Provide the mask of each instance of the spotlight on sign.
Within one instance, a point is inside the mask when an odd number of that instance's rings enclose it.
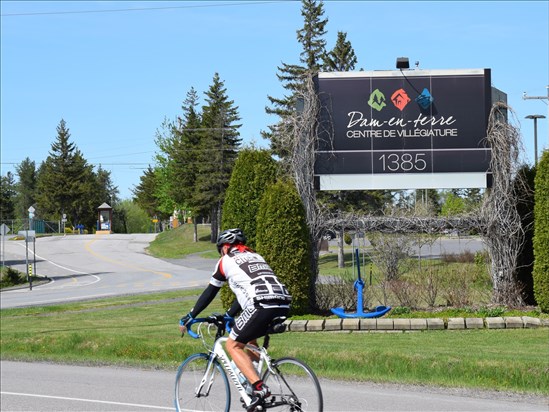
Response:
[[[407,69],[410,67],[409,60],[407,57],[398,57],[396,61],[396,68],[399,69]]]

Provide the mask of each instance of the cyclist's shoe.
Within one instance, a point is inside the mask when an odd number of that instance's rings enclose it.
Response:
[[[265,399],[271,395],[270,389],[261,380],[255,384],[251,397],[251,402],[247,408],[247,412],[256,412],[264,410],[264,403]]]

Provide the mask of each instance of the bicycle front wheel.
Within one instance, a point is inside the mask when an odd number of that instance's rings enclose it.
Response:
[[[217,360],[213,361],[208,370],[209,360],[209,355],[202,353],[197,353],[187,358],[180,366],[177,372],[175,387],[175,407],[177,411],[186,412],[190,411],[229,412],[231,400],[229,383],[225,372],[220,364]]]
[[[267,385],[273,395],[266,401],[265,405],[267,409],[272,408],[277,411],[296,411],[321,412],[323,409],[323,400],[321,388],[318,379],[310,367],[298,359],[288,357],[279,359],[272,362],[273,374],[268,368],[263,376],[263,380]]]

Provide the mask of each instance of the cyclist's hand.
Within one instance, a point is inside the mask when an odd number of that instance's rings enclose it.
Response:
[[[227,313],[225,313],[225,319],[230,318],[230,320],[227,320],[227,326],[232,329],[234,325],[235,321],[233,316],[232,316]]]
[[[189,313],[181,318],[179,322],[179,329],[181,333],[182,338],[187,330],[187,324],[194,319],[192,317]]]
[[[224,320],[224,315],[217,313],[213,313],[212,315],[208,316],[208,322],[211,323],[218,325],[219,324],[223,324]]]

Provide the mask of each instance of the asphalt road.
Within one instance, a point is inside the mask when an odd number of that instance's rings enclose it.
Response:
[[[48,304],[109,296],[205,286],[208,282],[215,263],[212,259],[191,258],[174,261],[157,259],[145,253],[145,249],[154,238],[155,234],[113,234],[100,236],[84,235],[74,235],[62,237],[51,237],[37,238],[35,244],[29,243],[28,253],[25,241],[5,241],[3,255],[5,263],[21,271],[26,272],[27,252],[29,262],[34,265],[34,251],[36,255],[36,263],[32,271],[39,276],[46,276],[52,281],[42,284],[36,283],[32,290],[28,288],[5,291],[1,291],[0,308],[5,308]]]
[[[40,363],[30,363],[1,361],[1,411],[150,411],[173,410],[173,389],[176,371],[160,371],[105,367],[90,367]],[[325,404],[325,411],[454,411],[541,411],[548,411],[548,406],[541,398],[515,397],[500,393],[466,393],[450,389],[438,390],[421,387],[407,387],[392,385],[379,385],[364,383],[347,383],[321,380]],[[241,411],[237,396],[233,396],[231,411]]]

